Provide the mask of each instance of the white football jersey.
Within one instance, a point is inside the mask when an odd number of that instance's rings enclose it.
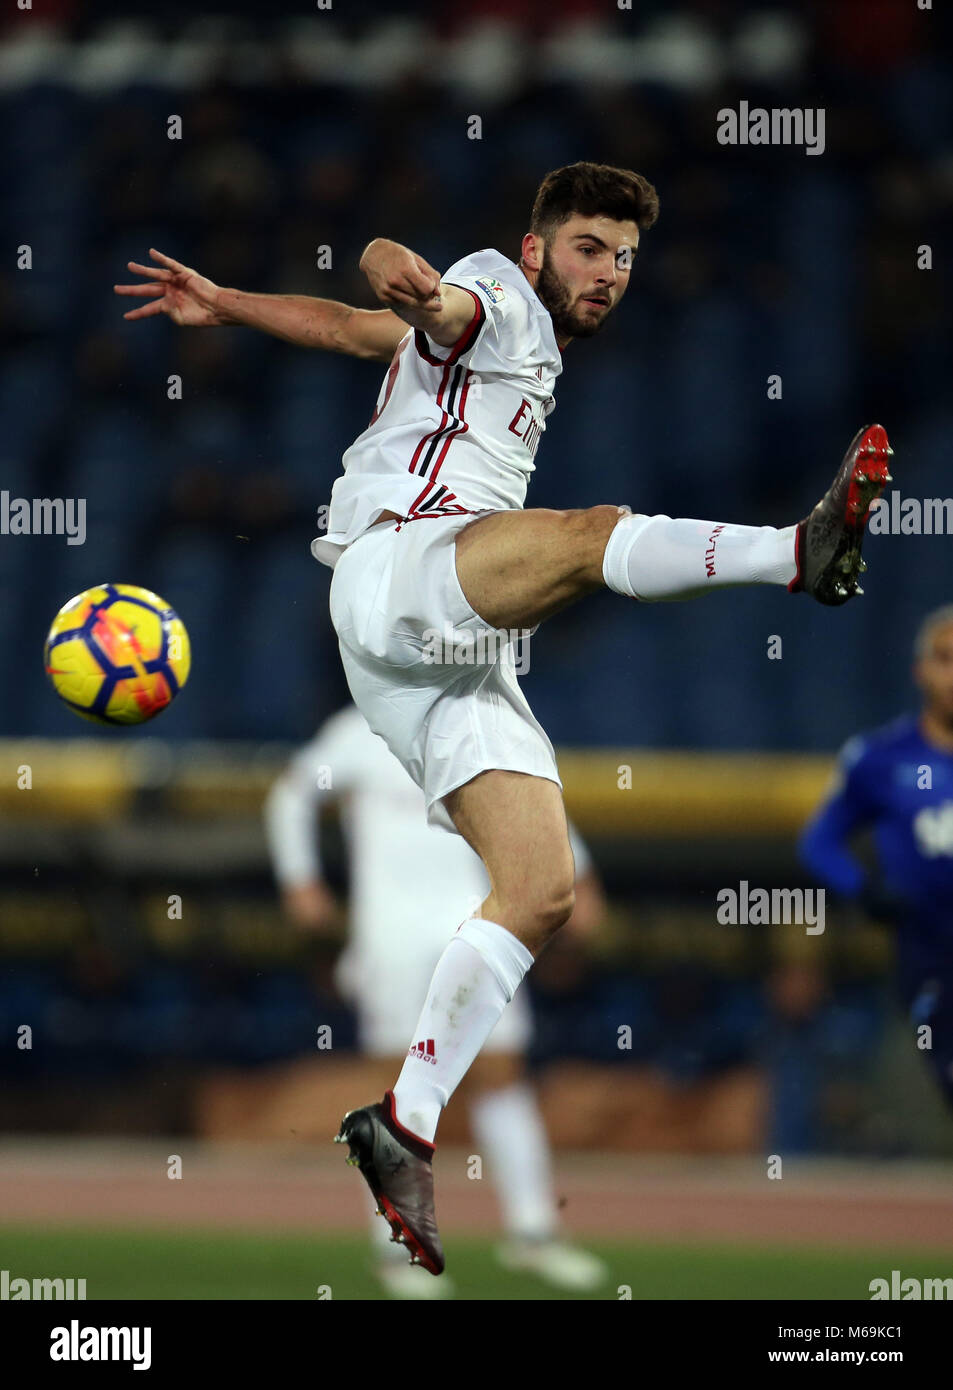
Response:
[[[469,291],[474,303],[473,318],[454,347],[441,347],[421,330],[409,329],[397,348],[381,388],[370,424],[343,456],[344,471],[332,488],[328,533],[312,542],[312,554],[333,567],[343,550],[388,509],[405,518],[521,508],[547,416],[554,407],[553,386],[563,367],[551,317],[521,270],[498,251],[489,249],[470,254],[450,267],[441,280]]]

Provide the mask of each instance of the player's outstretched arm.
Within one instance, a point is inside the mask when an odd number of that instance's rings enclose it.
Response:
[[[390,310],[362,310],[334,301],[307,296],[258,294],[223,288],[153,248],[149,255],[158,263],[152,267],[130,262],[128,268],[145,282],[113,286],[116,294],[149,301],[124,313],[127,320],[143,319],[164,313],[178,325],[203,327],[241,324],[256,328],[299,346],[335,351],[366,359],[389,362],[408,326]]]
[[[399,243],[379,238],[366,246],[359,267],[367,277],[378,299],[389,306],[407,324],[425,331],[434,342],[446,347],[454,346],[474,317],[474,297],[459,287],[441,282],[439,275],[423,258]]]

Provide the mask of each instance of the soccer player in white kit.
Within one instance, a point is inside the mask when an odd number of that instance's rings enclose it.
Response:
[[[360,1051],[399,1066],[438,958],[458,922],[481,905],[490,889],[482,863],[462,838],[427,825],[423,794],[353,705],[332,716],[273,784],[265,803],[265,826],[274,871],[289,917],[303,929],[322,931],[336,921],[336,907],[321,870],[320,810],[329,800],[337,804],[345,839],[349,869],[347,944],[335,972],[342,994],[356,1007]],[[508,1268],[533,1272],[555,1286],[574,1292],[599,1285],[605,1268],[592,1254],[568,1244],[560,1234],[549,1147],[534,1091],[525,1076],[524,1054],[532,1032],[532,1014],[523,992],[508,1005],[464,1081],[470,1124],[500,1202],[506,1240],[497,1253]],[[374,1271],[387,1290],[396,1296],[433,1297],[445,1284],[408,1265],[387,1242],[389,1230],[371,1217],[379,1241]],[[576,908],[568,928],[585,934],[597,923],[604,906],[601,886],[584,843],[570,827],[576,870]]]
[[[328,533],[313,543],[315,556],[334,567],[329,604],[354,702],[424,792],[430,823],[457,830],[480,855],[492,886],[478,916],[463,923],[441,956],[399,1077],[382,1102],[349,1112],[340,1131],[397,1239],[434,1275],[445,1268],[433,1201],[432,1155],[440,1112],[486,1041],[533,960],[572,912],[574,869],[555,755],[519,689],[508,636],[532,629],[559,609],[602,587],[642,602],[691,598],[728,585],[775,584],[835,607],[858,593],[862,539],[871,504],[889,480],[887,436],[879,424],[857,432],[828,491],[804,519],[781,529],[637,514],[616,503],[569,511],[522,508],[569,342],[598,333],[625,293],[641,233],[655,223],[659,202],[652,184],[633,171],[582,161],[548,173],[537,191],[518,263],[491,249],[465,256],[442,276],[409,248],[380,238],[366,247],[360,265],[389,317],[319,300],[242,294],[220,287],[155,251],[160,269],[129,265],[152,283],[115,289],[152,300],[129,317],[166,313],[182,324],[246,323],[301,343],[391,360],[371,423],[344,455],[345,473],[333,488]],[[435,631],[454,654],[487,646],[487,634],[500,635],[490,661],[432,660]],[[780,440],[773,468],[797,467]],[[599,442],[579,466],[598,470]],[[422,1038],[434,1047],[423,1057],[415,1046]]]

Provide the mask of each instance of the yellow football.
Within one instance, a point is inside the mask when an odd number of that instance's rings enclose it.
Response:
[[[192,659],[188,634],[178,614],[160,597],[147,589],[127,584],[102,584],[83,591],[62,607],[53,621],[43,650],[46,673],[61,700],[78,715],[99,723],[129,725],[152,719],[171,703],[188,679]]]

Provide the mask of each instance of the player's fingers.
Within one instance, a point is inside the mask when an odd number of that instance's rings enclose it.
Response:
[[[414,254],[414,262],[418,270],[431,280],[435,285],[439,285],[440,279],[439,273],[423,257]]]
[[[162,312],[164,303],[164,299],[157,299],[148,304],[127,312],[123,314],[124,319],[131,320],[150,317]]]
[[[439,314],[443,306],[441,298],[432,291],[425,289],[421,291],[415,291],[405,297],[403,301],[415,309]]]
[[[388,304],[400,304],[415,308],[420,307],[420,301],[417,295],[405,290],[400,289],[395,286],[388,286],[381,293],[379,297]]]
[[[149,284],[114,285],[114,292],[120,295],[139,297],[144,297],[164,294],[166,289],[164,284],[154,282]]]
[[[166,267],[177,273],[186,273],[188,268],[172,258],[167,256],[154,248],[150,248],[150,256],[159,261],[161,265]],[[156,273],[155,271],[150,273]]]
[[[443,302],[441,296],[439,294],[432,294],[428,299],[415,299],[415,307],[425,312],[429,312],[435,315],[439,315],[443,308]]]
[[[155,266],[145,266],[138,263],[129,262],[126,267],[133,272],[146,276],[151,279],[159,279],[168,280],[172,278],[172,272],[163,270]]]
[[[440,300],[422,301],[420,297],[406,293],[390,291],[383,296],[383,302],[395,308],[404,305],[417,311],[429,312],[436,316],[440,313],[443,306]]]
[[[408,269],[404,275],[404,281],[409,285],[419,300],[428,300],[439,288],[439,274],[425,263],[418,259],[418,264]]]

